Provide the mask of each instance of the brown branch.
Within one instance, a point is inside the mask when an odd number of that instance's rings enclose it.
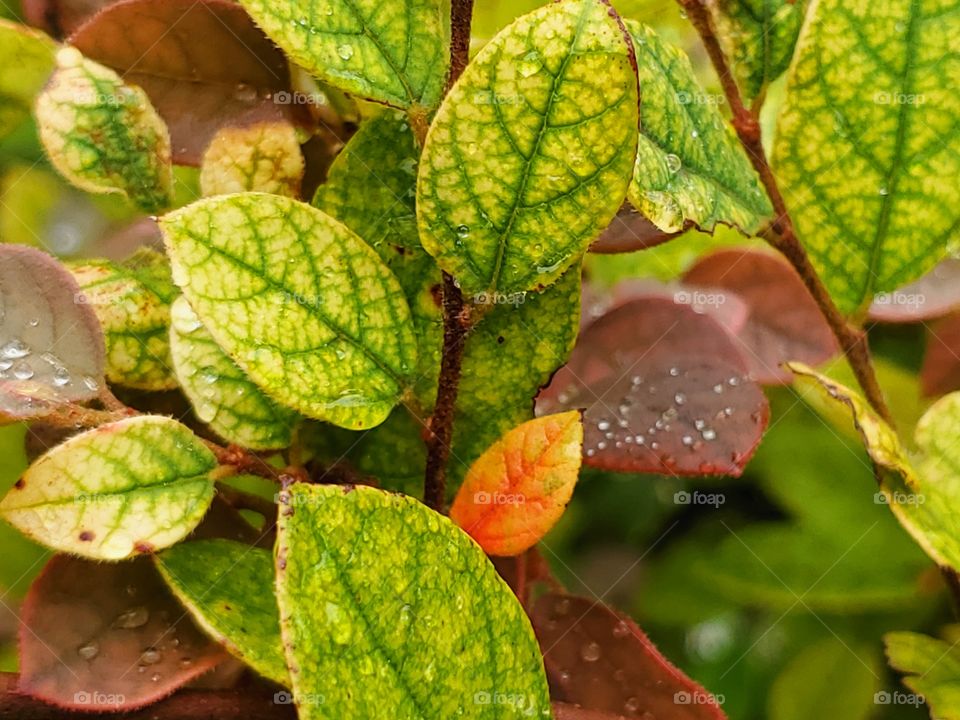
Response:
[[[770,224],[759,234],[793,265],[811,294],[845,354],[868,402],[878,414],[892,425],[892,419],[871,361],[866,332],[861,328],[850,324],[837,308],[800,242],[793,222],[775,176],[764,152],[758,113],[745,106],[741,94],[711,23],[709,14],[702,0],[678,0],[700,37],[715,69],[732,112],[732,124],[773,205],[775,215]]]
[[[449,460],[453,431],[453,424],[465,342],[472,323],[461,293],[452,276],[443,272],[442,302],[444,331],[441,364],[436,400],[429,424],[429,433],[426,440],[427,454],[424,482],[424,502],[433,509],[440,511],[444,508],[446,489],[446,467]],[[473,4],[473,0],[451,0],[451,19],[450,71],[445,91],[448,92],[468,64]]]

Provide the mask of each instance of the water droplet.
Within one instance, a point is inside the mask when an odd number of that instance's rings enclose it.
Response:
[[[631,697],[626,700],[624,704],[624,708],[625,712],[633,714],[639,710],[640,706],[640,702],[638,698],[634,697]]]
[[[97,381],[93,377],[89,376],[85,376],[83,379],[83,383],[87,389],[93,392],[97,391],[99,389],[99,385]]]
[[[670,367],[669,372],[670,376],[675,377],[679,376],[680,373],[679,369],[675,367]]]
[[[723,414],[728,417],[732,415],[734,411],[732,407],[725,407],[723,410]]]
[[[161,679],[161,675],[158,673],[153,673],[150,678],[152,682],[157,682]]]
[[[39,318],[33,318],[28,321],[28,324],[32,327],[36,327],[38,326],[40,322]]]
[[[19,380],[29,380],[35,375],[34,371],[26,362],[19,362],[13,368],[13,376]]]
[[[219,375],[216,370],[216,369],[211,366],[207,366],[200,370],[201,381],[209,385],[213,385],[218,381]]]
[[[723,385],[721,384],[715,384],[713,388],[714,393],[718,394],[722,394],[723,390]]]
[[[77,648],[77,653],[81,658],[88,661],[93,659],[99,654],[99,644],[95,641],[91,641]]]
[[[115,627],[123,629],[133,629],[141,627],[147,623],[149,619],[149,610],[145,607],[141,606],[137,606],[126,611],[118,616],[114,623]]]
[[[693,130],[692,132],[691,130],[691,137],[695,139],[699,137],[699,134],[697,130]]]
[[[0,357],[7,359],[17,359],[25,357],[29,355],[31,351],[20,339],[14,339],[9,341],[0,348]]]
[[[140,663],[144,665],[151,665],[159,663],[162,658],[161,653],[155,648],[152,647],[145,650],[140,657]]]
[[[677,392],[674,397],[674,400],[677,405],[683,405],[686,401],[686,397],[684,393]]]
[[[702,431],[701,435],[703,439],[707,441],[711,441],[716,439],[716,432],[709,428]]]
[[[595,642],[591,642],[582,646],[580,652],[582,659],[587,662],[595,662],[601,657],[601,648],[599,644]]]
[[[628,625],[624,621],[619,621],[613,630],[613,636],[616,638],[621,638],[625,637],[630,634],[630,630]]]
[[[682,166],[682,162],[680,158],[676,155],[671,153],[666,155],[666,162],[668,170],[672,173],[676,173],[680,170]]]
[[[732,387],[737,387],[740,383],[740,378],[736,377],[737,376],[733,376],[728,379],[727,383]]]
[[[597,428],[601,431],[605,431],[609,429],[610,425],[609,421],[605,420],[600,420],[597,424]]]
[[[886,186],[882,186],[878,188],[878,193],[882,196],[886,196],[889,194],[889,190]]]
[[[239,101],[245,103],[253,103],[257,98],[257,91],[255,87],[246,83],[238,83],[234,90],[234,97]]]
[[[456,234],[460,240],[466,240],[470,235],[470,230],[469,226],[465,225],[459,225],[456,229]]]
[[[354,51],[353,47],[348,44],[343,44],[338,46],[337,51],[338,55],[344,60],[348,60],[353,57]]]
[[[557,600],[554,606],[554,613],[559,616],[565,615],[569,612],[570,606],[570,600],[566,598],[562,598]]]
[[[59,366],[54,368],[53,379],[54,385],[61,387],[67,385],[71,380],[69,372],[64,366]]]
[[[520,74],[525,78],[530,77],[540,71],[543,65],[542,59],[539,53],[535,51],[531,51],[525,55],[519,65]]]
[[[335,351],[335,354],[338,359],[341,360],[345,359],[347,355],[346,351],[341,348],[337,347]]]
[[[536,269],[538,274],[545,274],[554,272],[559,269],[563,262],[566,256],[563,257],[555,262],[555,263],[547,265],[539,266]]]
[[[694,444],[694,440],[692,436],[688,435],[684,435],[682,438],[682,445],[689,447]]]

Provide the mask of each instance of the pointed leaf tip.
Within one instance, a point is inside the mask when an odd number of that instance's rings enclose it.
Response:
[[[450,518],[471,535],[488,554],[502,556],[516,555],[535,545],[559,519],[570,499],[579,474],[582,453],[583,429],[579,411],[569,411],[528,421],[509,431],[473,463],[450,511]]]

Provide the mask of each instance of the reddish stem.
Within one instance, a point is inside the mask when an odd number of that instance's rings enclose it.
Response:
[[[747,108],[711,23],[709,13],[702,0],[678,0],[700,36],[717,74],[733,115],[732,124],[773,205],[775,215],[770,225],[761,232],[761,236],[793,265],[814,299],[849,361],[852,369],[869,403],[877,413],[892,425],[892,419],[871,361],[866,332],[861,328],[850,324],[837,308],[800,242],[792,219],[775,176],[764,152],[759,118],[757,112]]]

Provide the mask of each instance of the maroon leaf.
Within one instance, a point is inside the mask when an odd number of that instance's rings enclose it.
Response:
[[[117,70],[127,82],[142,86],[169,127],[175,163],[198,165],[203,151],[219,127],[282,119],[303,123],[308,116],[303,105],[283,101],[290,97],[290,77],[285,57],[257,27],[239,4],[225,0],[127,0],[109,6],[85,22],[70,38],[70,42],[89,57]]]
[[[586,709],[578,706],[560,702],[553,702],[552,707],[554,720],[628,720],[628,716],[622,714]]]
[[[625,253],[649,248],[663,243],[683,233],[666,233],[658,228],[626,201],[609,225],[593,243],[590,247],[591,252],[603,254]]]
[[[757,445],[768,420],[768,405],[761,388],[747,377],[747,366],[730,336],[713,318],[665,298],[654,297],[626,302],[592,324],[583,332],[567,365],[560,369],[537,400],[537,413],[544,414],[575,408],[584,408],[584,456],[587,464],[606,469],[630,472],[652,472],[679,475],[740,474]]]
[[[926,396],[939,396],[960,389],[960,314],[952,314],[933,324],[930,329],[923,364],[920,375],[922,390]]]
[[[120,710],[140,707],[165,696],[227,658],[226,652],[199,631],[166,587],[149,557],[113,564],[98,564],[64,555],[55,555],[32,585],[24,603],[20,641],[21,672],[19,689],[29,695],[64,708],[89,711]]]
[[[701,259],[684,277],[685,283],[703,288],[700,292],[709,293],[708,288],[734,290],[749,306],[749,314],[746,324],[738,334],[753,378],[765,384],[784,384],[792,381],[792,374],[781,367],[781,362],[796,360],[815,366],[835,355],[839,350],[833,334],[798,274],[786,261],[769,253],[755,250],[729,249],[715,252]]]
[[[720,288],[705,288],[677,283],[663,284],[656,281],[641,279],[632,279],[618,283],[613,289],[611,306],[616,306],[631,300],[655,297],[669,298],[676,304],[689,306],[701,314],[709,314],[716,320],[732,335],[736,336],[744,329],[750,314],[750,307],[736,292]]]
[[[63,403],[85,401],[96,397],[103,380],[105,349],[100,324],[92,309],[85,302],[78,286],[71,274],[50,256],[36,249],[15,245],[0,245],[0,422],[40,417]]]
[[[875,297],[869,311],[869,319],[890,323],[910,323],[941,317],[960,308],[960,260],[951,258],[943,261],[919,279],[895,291],[880,293]]]
[[[60,38],[67,36],[98,11],[107,6],[114,3],[118,0],[23,0],[22,7],[24,20],[29,24],[42,29],[52,36]]]
[[[661,654],[633,621],[600,603],[586,598],[551,593],[540,598],[531,615],[531,620],[542,650],[552,696],[556,700],[613,716],[586,714],[573,708],[563,708],[566,718],[587,720],[625,716],[666,720],[721,720],[726,717],[719,707],[723,698],[711,694],[676,668]]]

